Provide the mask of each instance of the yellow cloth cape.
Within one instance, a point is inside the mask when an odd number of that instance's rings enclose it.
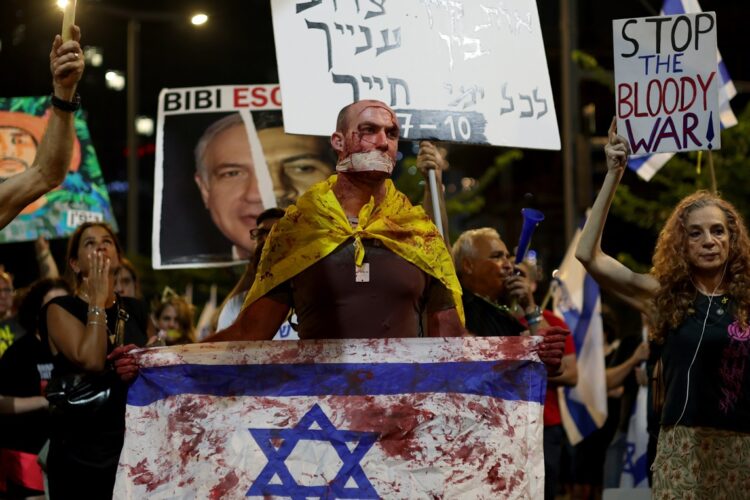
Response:
[[[358,226],[353,229],[332,189],[336,181],[336,174],[327,180],[317,183],[299,198],[296,204],[289,207],[284,217],[276,223],[265,244],[254,283],[244,302],[243,309],[280,284],[290,279],[329,254],[350,238],[355,238],[355,264],[362,265],[365,251],[361,239],[375,239],[381,241],[385,247],[440,281],[452,294],[462,324],[464,320],[460,286],[450,254],[441,235],[421,207],[414,207],[405,195],[398,191],[390,179],[386,180],[386,194],[384,199],[377,207],[373,198],[359,211]]]

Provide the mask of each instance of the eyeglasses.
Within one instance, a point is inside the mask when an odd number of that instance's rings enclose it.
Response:
[[[260,239],[262,236],[266,236],[270,233],[270,229],[262,228],[255,228],[251,230],[250,231],[250,235],[251,239],[256,240]]]

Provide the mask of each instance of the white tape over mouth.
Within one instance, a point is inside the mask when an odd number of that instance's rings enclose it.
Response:
[[[373,150],[368,152],[363,152],[353,153],[348,157],[338,162],[336,168],[336,172],[355,172],[378,171],[384,172],[391,174],[395,165],[395,161],[385,153],[379,150]]]

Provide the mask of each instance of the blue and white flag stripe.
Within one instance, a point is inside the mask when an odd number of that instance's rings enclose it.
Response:
[[[648,442],[649,438],[647,427],[648,387],[639,385],[638,393],[631,412],[626,440],[626,444],[620,483],[620,488],[648,488]],[[648,340],[647,329],[644,325],[642,333],[643,342]],[[645,361],[640,368],[646,370]]]
[[[730,101],[737,93],[720,52],[717,49],[717,59],[718,71],[721,81],[719,88],[719,99],[720,125],[722,129],[729,128],[737,124],[737,119],[731,108]],[[633,170],[642,178],[647,181],[651,179],[661,167],[670,160],[675,153],[655,153],[655,154],[631,157],[628,163],[628,167]],[[697,0],[665,0],[661,11],[661,15],[676,15],[690,13],[703,12]]]
[[[129,390],[127,404],[134,406],[146,406],[168,397],[184,394],[198,394],[233,397],[244,396],[308,396],[331,395],[343,396],[364,395],[388,395],[410,393],[447,393],[470,394],[543,404],[546,386],[543,365],[534,365],[536,373],[529,377],[529,362],[525,360],[498,360],[479,362],[410,363],[346,363],[235,365],[201,365],[189,364],[144,368],[141,375]],[[528,377],[528,382],[520,385],[515,381],[520,377]],[[504,377],[497,377],[496,373],[503,373]]]
[[[140,372],[128,395],[125,439],[114,492],[114,498],[215,498],[278,497],[295,498],[540,498],[543,493],[543,403],[546,387],[546,371],[538,356],[539,337],[380,339],[216,343],[141,350],[137,354]]]
[[[571,444],[575,445],[598,428],[602,426],[607,416],[606,384],[601,313],[600,289],[597,283],[585,270],[575,257],[575,250],[582,230],[578,229],[558,270],[556,285],[553,296],[555,311],[563,317],[572,330],[576,350],[578,374],[578,384],[572,388],[558,388],[562,423]]]

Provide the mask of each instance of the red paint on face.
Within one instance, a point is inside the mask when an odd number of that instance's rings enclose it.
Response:
[[[367,152],[375,150],[380,150],[395,162],[397,153],[399,133],[399,124],[395,113],[384,103],[377,101],[360,101],[349,109],[346,129],[340,132],[343,136],[343,148],[338,151],[339,162],[354,153]]]

